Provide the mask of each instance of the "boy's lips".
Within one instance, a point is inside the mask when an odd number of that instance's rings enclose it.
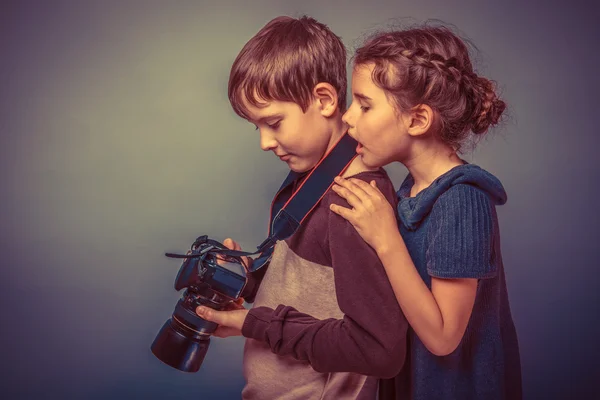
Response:
[[[283,161],[288,161],[290,159],[291,155],[289,154],[284,154],[282,155],[276,155]]]
[[[361,143],[358,143],[357,147],[356,148],[356,152],[357,154],[361,154],[361,149],[362,151],[363,147]]]

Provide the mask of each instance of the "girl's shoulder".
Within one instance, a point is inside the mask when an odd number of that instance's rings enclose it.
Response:
[[[432,206],[431,213],[433,219],[445,218],[450,215],[455,215],[459,222],[464,221],[470,217],[485,216],[487,215],[492,216],[495,205],[491,194],[476,185],[469,183],[458,183],[451,186],[438,196]]]

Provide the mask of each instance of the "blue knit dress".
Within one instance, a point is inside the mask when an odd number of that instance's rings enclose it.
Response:
[[[468,400],[522,399],[520,359],[516,332],[510,310],[500,246],[498,221],[495,207],[506,202],[506,192],[497,178],[476,165],[466,164],[454,168],[438,178],[430,186],[411,198],[409,194],[415,180],[409,174],[398,191],[399,229],[422,280],[431,290],[431,277],[446,279],[455,278],[477,278],[478,282],[475,304],[464,336],[456,351],[446,356],[436,356],[428,351],[412,329],[409,335],[409,356],[403,372],[394,379],[379,382],[386,393],[395,392],[393,397],[423,400],[447,399]]]

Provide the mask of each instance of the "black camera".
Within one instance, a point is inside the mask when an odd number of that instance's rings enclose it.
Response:
[[[197,238],[186,255],[167,253],[167,257],[184,258],[173,287],[177,290],[186,289],[182,297],[177,303],[171,318],[164,324],[151,346],[152,353],[160,360],[172,367],[185,372],[195,372],[199,370],[210,344],[210,336],[219,325],[205,320],[195,313],[196,306],[203,305],[218,310],[223,310],[230,303],[253,292],[253,288],[248,281],[241,257],[232,254],[241,253],[227,249],[223,244],[209,238],[205,235]]]

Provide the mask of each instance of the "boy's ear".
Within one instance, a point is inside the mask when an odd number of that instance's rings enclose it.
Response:
[[[413,107],[405,116],[406,120],[405,121],[408,134],[412,136],[419,136],[428,132],[434,125],[437,115],[431,107],[425,104],[420,104]]]
[[[338,95],[336,89],[332,85],[328,83],[320,82],[313,89],[313,95],[318,105],[321,114],[325,117],[330,117],[334,114],[338,107]]]

